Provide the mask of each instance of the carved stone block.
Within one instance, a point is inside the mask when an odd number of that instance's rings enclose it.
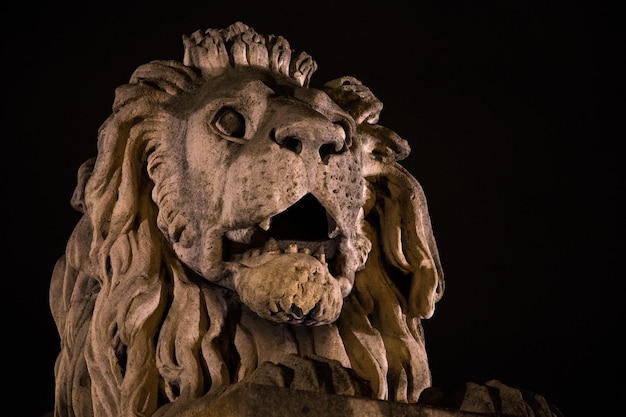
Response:
[[[99,130],[97,155],[80,166],[72,206],[83,214],[54,270],[50,288],[50,305],[62,344],[55,368],[55,417],[185,416],[236,415],[282,415],[463,416],[415,404],[431,381],[421,321],[431,317],[444,289],[443,274],[421,184],[398,163],[410,153],[408,142],[377,122],[383,104],[357,79],[348,75],[313,87],[310,80],[318,65],[306,52],[296,52],[282,36],[260,34],[240,21],[224,29],[208,29],[185,36],[183,61],[152,61],[136,69],[128,83],[117,87],[112,113]]]

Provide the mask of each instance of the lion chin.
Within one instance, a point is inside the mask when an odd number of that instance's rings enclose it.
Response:
[[[231,264],[234,285],[241,301],[261,317],[272,321],[296,324],[318,325],[332,323],[339,317],[343,299],[339,282],[328,272],[328,264],[304,253],[281,253],[276,244],[276,250],[269,249],[258,255],[248,256],[236,264]],[[295,243],[293,248],[288,250],[297,250]]]

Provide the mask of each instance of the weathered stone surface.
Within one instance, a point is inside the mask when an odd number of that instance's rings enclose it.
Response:
[[[438,408],[419,404],[413,404],[376,400],[360,397],[313,393],[308,391],[292,390],[278,387],[252,384],[242,384],[228,388],[218,399],[207,404],[201,400],[197,401],[178,417],[256,417],[261,416],[284,417],[435,417],[496,417],[496,415]]]
[[[421,184],[397,162],[410,152],[408,143],[391,130],[378,124],[382,103],[357,79],[346,75],[314,89],[309,82],[318,65],[306,52],[296,53],[281,36],[259,34],[240,22],[223,29],[200,30],[184,38],[185,53],[182,61],[152,61],[136,69],[128,83],[117,88],[112,113],[99,130],[97,155],[80,166],[72,206],[83,214],[54,269],[50,289],[50,306],[62,341],[56,365],[55,417],[299,415],[350,416],[469,416],[473,412],[527,412],[526,403],[540,404],[541,398],[523,397],[501,385],[472,386],[462,394],[454,412],[439,404],[415,404],[431,382],[421,320],[430,318],[444,290],[443,275]]]
[[[419,402],[423,404],[427,404],[437,408],[442,408],[490,415],[524,417],[558,417],[562,416],[561,412],[555,407],[547,402],[545,398],[530,391],[507,385],[498,380],[491,380],[481,384],[474,382],[468,382],[449,393],[445,394],[435,389],[428,389],[424,390]]]
[[[56,416],[87,416],[178,415],[193,401],[240,382],[253,381],[321,393],[342,394],[398,402],[416,402],[422,390],[432,384],[420,320],[431,317],[443,290],[443,275],[420,183],[396,162],[409,154],[409,144],[391,130],[377,124],[382,104],[356,77],[342,77],[312,89],[308,84],[318,64],[307,54],[294,51],[283,37],[259,34],[240,22],[223,29],[198,31],[184,38],[185,53],[182,61],[154,61],[138,67],[128,83],[117,88],[112,113],[99,130],[98,155],[82,164],[72,205],[83,214],[53,272],[49,301],[62,341],[56,369]]]

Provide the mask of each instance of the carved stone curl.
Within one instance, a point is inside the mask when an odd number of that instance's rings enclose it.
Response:
[[[357,79],[346,76],[313,89],[308,85],[317,65],[308,54],[294,52],[284,37],[260,34],[240,22],[221,30],[209,29],[184,38],[184,61],[155,61],[138,67],[128,83],[117,88],[112,113],[99,130],[97,156],[81,166],[72,205],[83,214],[51,276],[50,304],[61,339],[61,350],[56,363],[55,416],[174,416],[199,401],[209,402],[227,387],[242,381],[401,402],[416,402],[421,392],[432,384],[420,320],[431,317],[445,286],[424,195],[418,181],[397,163],[411,151],[406,141],[377,122],[383,104]]]

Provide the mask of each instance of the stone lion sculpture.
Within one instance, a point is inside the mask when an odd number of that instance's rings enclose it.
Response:
[[[221,30],[209,29],[184,37],[184,61],[154,61],[137,68],[128,83],[117,88],[112,113],[99,130],[97,156],[81,165],[71,205],[83,213],[52,273],[50,305],[62,341],[55,367],[55,416],[174,416],[194,401],[210,401],[228,386],[246,381],[320,392],[413,403],[431,383],[421,321],[431,317],[445,284],[421,185],[397,162],[410,152],[407,142],[377,122],[383,104],[353,76],[333,80],[316,89],[308,86],[317,64],[307,53],[295,53],[283,37],[259,34],[240,22]]]

